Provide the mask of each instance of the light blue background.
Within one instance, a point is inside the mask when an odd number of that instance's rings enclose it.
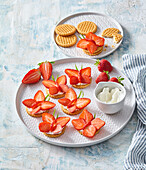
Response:
[[[123,162],[136,127],[136,123],[137,119],[135,114],[125,128],[117,135],[111,139],[100,144],[89,147],[81,148],[67,148],[59,147],[44,143],[31,135],[24,127],[17,114],[15,107],[15,96],[19,85],[25,73],[42,61],[64,58],[67,57],[59,51],[55,45],[52,38],[53,29],[57,23],[63,18],[71,14],[88,11],[102,13],[110,16],[117,20],[122,26],[124,30],[124,38],[122,43],[118,50],[106,58],[115,66],[122,69],[122,55],[126,53],[133,54],[146,52],[145,48],[146,42],[146,2],[144,5],[144,0],[93,0],[0,0],[0,104],[1,108],[0,115],[0,169],[19,169],[23,170],[34,169],[39,170],[43,169],[56,170],[76,169],[80,170],[85,169],[96,169],[101,170],[106,169],[110,170],[115,169],[123,169]]]

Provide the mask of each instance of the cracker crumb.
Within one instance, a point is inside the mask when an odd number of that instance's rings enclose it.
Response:
[[[108,47],[108,44],[105,44],[105,47]]]
[[[106,49],[103,50],[106,51]]]
[[[113,46],[112,44],[112,48],[115,48],[114,44]]]

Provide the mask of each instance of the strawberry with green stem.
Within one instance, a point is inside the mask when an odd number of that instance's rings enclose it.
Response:
[[[123,86],[124,86],[122,82],[120,82],[124,80],[124,78],[121,78],[121,76],[118,77],[113,77],[109,79],[109,82],[115,82],[119,83]]]
[[[104,71],[100,73],[96,79],[95,83],[96,81],[97,85],[99,82],[107,82],[110,78],[111,77],[107,74],[110,72],[106,71]]]
[[[94,65],[98,66],[98,69],[100,72],[107,71],[110,73],[113,69],[112,64],[111,66],[110,62],[105,59],[100,60],[98,59],[97,59]]]
[[[84,109],[82,113],[80,115],[78,119],[74,119],[73,118],[72,123],[75,129],[79,131],[80,133],[86,137],[87,137],[91,138],[95,136],[95,135],[98,131],[100,129],[105,125],[105,122],[99,118],[92,117],[94,116],[86,109]]]

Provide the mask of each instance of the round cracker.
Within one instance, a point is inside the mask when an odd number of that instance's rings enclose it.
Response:
[[[66,129],[66,125],[62,130],[62,132],[58,134],[48,134],[44,132],[43,133],[44,135],[51,138],[55,138],[60,136],[63,135]]]
[[[49,110],[45,110],[45,111],[39,114],[34,115],[32,114],[31,113],[26,106],[26,111],[28,114],[29,115],[33,117],[41,117],[43,113],[48,112],[49,112]]]
[[[87,50],[83,49],[83,52],[87,54],[87,55],[94,56],[100,54],[103,50],[103,46],[101,47],[98,47],[98,50],[97,50],[92,54]],[[100,48],[100,51],[99,49]]]
[[[47,91],[45,92],[50,95],[48,96],[55,99],[61,98],[65,96],[65,93],[62,94],[52,95],[48,93],[50,92],[49,91],[46,87],[45,91]]]
[[[67,36],[72,35],[76,32],[76,28],[72,25],[67,24],[64,24],[56,26],[55,30],[56,34],[63,36]]]
[[[77,25],[77,31],[81,34],[85,35],[90,32],[95,33],[97,30],[97,26],[94,22],[88,21],[84,21],[80,23]]]
[[[87,87],[91,84],[92,80],[92,76],[90,79],[91,80],[90,84],[78,85],[71,85],[75,88],[82,89]]]
[[[56,42],[59,46],[66,47],[70,47],[76,44],[77,40],[77,39],[76,35],[72,35],[65,37],[59,35],[58,34],[56,38]]]
[[[119,29],[115,28],[109,28],[105,29],[102,33],[102,35],[103,37],[112,38],[114,33],[119,33],[120,32]]]
[[[61,108],[63,112],[69,115],[76,115],[82,112],[83,110],[84,109],[76,110],[76,111],[72,113],[70,112],[66,109],[65,109],[63,105],[61,105]]]

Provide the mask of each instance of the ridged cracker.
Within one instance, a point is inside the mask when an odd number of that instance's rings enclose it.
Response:
[[[48,94],[50,95],[48,96],[52,98],[57,99],[61,98],[65,96],[65,93],[61,94],[54,95],[49,94],[49,92],[50,91],[46,88],[45,90],[47,94]]]
[[[94,22],[88,21],[82,21],[84,22],[80,22],[77,26],[77,31],[81,34],[85,35],[90,32],[95,33],[97,30],[97,26]]]
[[[91,80],[90,84],[78,85],[71,85],[75,88],[82,89],[88,87],[91,83],[92,82],[92,78],[89,79]]]
[[[77,39],[76,35],[73,35],[65,37],[58,35],[56,38],[56,42],[59,46],[66,47],[70,47],[76,44],[77,40]]]
[[[98,49],[92,54],[87,50],[83,49],[83,52],[87,54],[87,55],[94,56],[99,54],[103,51],[103,47],[98,47]],[[100,50],[99,51],[99,49],[100,49]]]
[[[76,28],[72,25],[66,24],[61,24],[63,25],[58,25],[55,29],[56,34],[63,36],[67,36],[72,35],[76,32]]]
[[[62,130],[62,132],[58,134],[48,134],[44,132],[44,135],[51,138],[55,138],[60,136],[63,135],[66,129],[66,125]]]
[[[114,33],[113,35],[114,41],[114,43],[119,43],[123,37],[121,34]]]
[[[119,29],[115,28],[109,28],[105,29],[102,33],[102,36],[105,37],[112,38],[114,33],[119,33],[120,32]]]
[[[72,113],[70,112],[66,109],[65,109],[63,105],[61,105],[61,108],[63,112],[69,115],[76,115],[82,112],[84,110],[82,109],[78,110]]]

